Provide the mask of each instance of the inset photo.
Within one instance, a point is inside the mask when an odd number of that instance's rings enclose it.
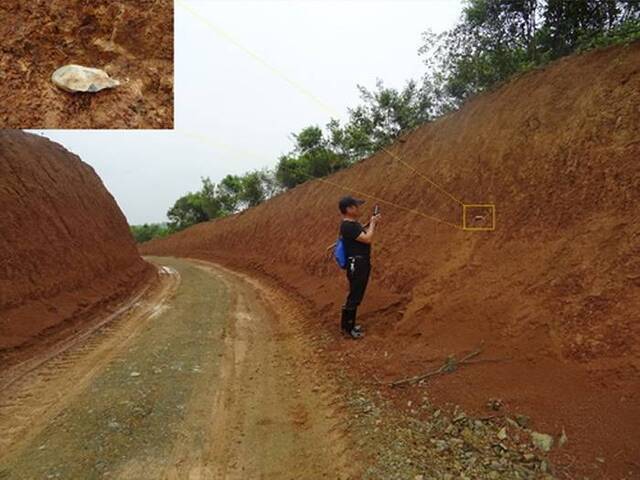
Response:
[[[72,0],[53,0],[45,2],[26,2],[19,0],[3,0],[0,5],[0,36],[3,40],[0,61],[0,128],[31,129],[172,129],[174,124],[174,0],[94,0],[87,2]]]

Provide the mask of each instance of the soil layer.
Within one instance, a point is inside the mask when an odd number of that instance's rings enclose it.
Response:
[[[530,427],[556,439],[551,455],[557,471],[569,478],[637,478],[640,474],[640,218],[637,207],[640,200],[640,42],[627,46],[604,49],[568,58],[524,75],[494,91],[476,97],[457,112],[413,132],[390,147],[391,151],[442,187],[442,191],[383,152],[329,178],[343,189],[318,181],[309,182],[241,214],[198,226],[143,246],[143,253],[207,259],[267,279],[308,306],[307,328],[313,332],[322,327],[334,335],[333,357],[345,359],[354,378],[386,382],[436,369],[444,358],[481,348],[480,362],[428,380],[421,385],[384,390],[400,407],[427,394],[437,402],[461,404],[468,411],[494,416],[497,407],[502,415],[531,417]],[[442,223],[385,203],[374,251],[372,282],[359,315],[368,333],[364,342],[338,341],[338,317],[346,282],[326,251],[336,236],[338,222],[337,199],[352,188],[449,223]],[[463,204],[496,204],[496,229],[488,233],[462,230]]]
[[[84,0],[41,0],[25,2],[20,0],[3,0],[0,5],[0,36],[3,40],[0,61],[0,127],[40,129],[58,128],[113,129],[168,129],[173,127],[173,37],[173,2],[169,0],[97,0],[89,2]],[[50,79],[56,69],[68,64],[76,64],[102,69],[123,83],[120,87],[95,94],[72,94],[57,88]]]
[[[0,361],[6,366],[24,355],[32,355],[26,351],[74,329],[80,323],[120,303],[148,282],[155,274],[153,268],[140,258],[123,214],[92,168],[59,145],[39,136],[16,131],[0,130],[0,250]]]

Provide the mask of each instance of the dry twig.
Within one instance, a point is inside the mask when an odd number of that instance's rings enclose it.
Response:
[[[461,360],[456,360],[455,356],[449,355],[444,362],[439,368],[420,375],[399,380],[388,383],[392,388],[400,385],[414,383],[435,376],[456,371],[461,365],[472,363],[470,360],[477,356],[482,352],[482,348],[478,348],[460,359]]]

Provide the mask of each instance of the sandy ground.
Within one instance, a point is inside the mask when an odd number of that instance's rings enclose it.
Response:
[[[304,340],[293,332],[288,322],[279,322],[271,307],[269,292],[235,274],[206,264],[164,259],[160,283],[123,314],[102,327],[69,340],[53,354],[1,372],[0,415],[0,479],[21,478],[218,478],[352,478],[344,461],[347,442],[341,428],[340,414],[332,406],[331,384],[321,383],[305,353]]]
[[[77,0],[33,0],[26,2],[19,0],[4,0],[0,4],[0,35],[3,41],[0,63],[0,127],[5,128],[168,129],[173,127],[174,105],[173,69],[174,9],[171,0],[94,0],[90,2]],[[67,64],[76,64],[105,70],[111,76],[121,82],[120,87],[95,94],[74,94],[66,92],[53,85],[51,78],[54,71]]]

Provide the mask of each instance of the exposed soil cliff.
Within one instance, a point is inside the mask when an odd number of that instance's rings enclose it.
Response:
[[[502,398],[507,412],[531,415],[534,429],[559,436],[564,428],[570,441],[554,453],[557,464],[594,477],[631,478],[640,475],[640,147],[640,43],[571,57],[524,75],[494,91],[478,96],[456,113],[415,130],[390,149],[458,199],[454,200],[383,152],[332,176],[329,180],[450,222],[453,226],[383,204],[384,219],[377,233],[372,281],[360,316],[369,336],[362,342],[336,341],[335,358],[346,355],[349,367],[369,379],[391,380],[424,372],[445,356],[483,345],[482,358],[500,361],[480,363],[431,381],[425,387],[431,395],[481,412],[490,398]],[[322,326],[337,334],[339,309],[344,299],[345,280],[325,252],[338,233],[337,199],[348,191],[313,180],[242,214],[201,225],[143,246],[144,253],[198,257],[268,277],[306,302],[312,313],[307,321],[311,331]],[[494,232],[462,231],[462,207],[458,200],[467,204],[496,203],[497,224]],[[415,386],[393,394],[405,399],[422,394]]]
[[[62,328],[77,326],[79,322],[127,297],[154,274],[154,269],[140,258],[123,214],[92,168],[59,145],[39,136],[11,130],[0,130],[0,275],[0,361],[24,347],[36,345],[49,334]]]

